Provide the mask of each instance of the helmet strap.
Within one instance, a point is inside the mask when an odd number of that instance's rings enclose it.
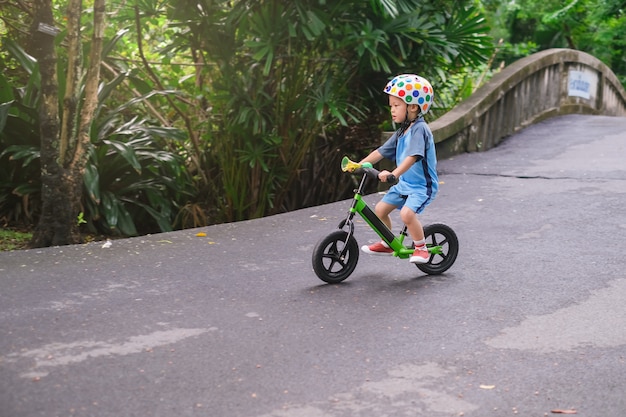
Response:
[[[408,109],[407,107],[405,119],[400,125],[397,131],[398,135],[398,136],[402,136],[410,126],[413,122],[415,122],[421,115],[422,117],[421,108],[417,115],[413,120],[409,119],[409,114]]]

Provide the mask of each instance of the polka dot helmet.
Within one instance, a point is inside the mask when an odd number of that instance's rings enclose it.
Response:
[[[426,114],[432,105],[434,97],[434,91],[429,81],[424,78],[414,74],[403,74],[395,77],[387,83],[384,92],[388,94],[402,99],[405,103],[418,105],[422,114]]]

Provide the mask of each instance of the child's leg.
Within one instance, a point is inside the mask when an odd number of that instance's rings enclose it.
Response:
[[[375,213],[388,228],[392,231],[392,224],[390,216],[389,216],[392,211],[398,207],[390,203],[383,201],[381,201],[376,204],[375,209]]]
[[[401,209],[400,215],[401,219],[407,227],[408,230],[414,242],[419,243],[424,243],[424,234],[422,225],[418,218],[417,213],[410,208],[406,206]]]
[[[402,208],[400,215],[402,220],[407,226],[407,228],[414,242],[415,248],[414,252],[410,258],[411,263],[421,264],[429,262],[430,255],[426,246],[424,233],[422,225],[418,218],[416,211],[407,204],[407,205]]]

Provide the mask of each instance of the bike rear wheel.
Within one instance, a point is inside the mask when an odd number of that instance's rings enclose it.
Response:
[[[338,229],[319,241],[314,249],[312,259],[312,263],[314,271],[321,280],[328,283],[339,283],[346,279],[355,270],[359,256],[359,250],[357,242],[352,236],[346,241],[348,237],[348,232]]]
[[[424,226],[424,232],[426,243],[429,248],[439,248],[436,252],[432,252],[428,263],[422,264],[416,264],[417,268],[430,275],[436,275],[441,274],[449,269],[454,263],[458,255],[459,245],[457,236],[453,229],[444,224],[432,224]]]

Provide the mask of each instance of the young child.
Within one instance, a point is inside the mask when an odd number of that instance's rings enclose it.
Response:
[[[399,129],[384,144],[360,161],[374,164],[385,158],[395,161],[396,168],[390,172],[386,170],[380,171],[379,178],[382,182],[387,182],[387,176],[393,174],[398,180],[397,184],[391,187],[375,208],[376,215],[391,229],[390,213],[397,208],[401,208],[400,218],[406,225],[415,245],[415,250],[410,259],[410,263],[427,263],[429,259],[423,228],[417,216],[434,198],[438,190],[437,162],[433,136],[423,117],[428,111],[433,102],[433,88],[427,80],[415,74],[403,74],[395,77],[386,85],[384,92],[389,95],[389,104],[393,121],[400,124]],[[394,252],[384,241],[360,248],[367,253],[381,255],[389,255]]]

